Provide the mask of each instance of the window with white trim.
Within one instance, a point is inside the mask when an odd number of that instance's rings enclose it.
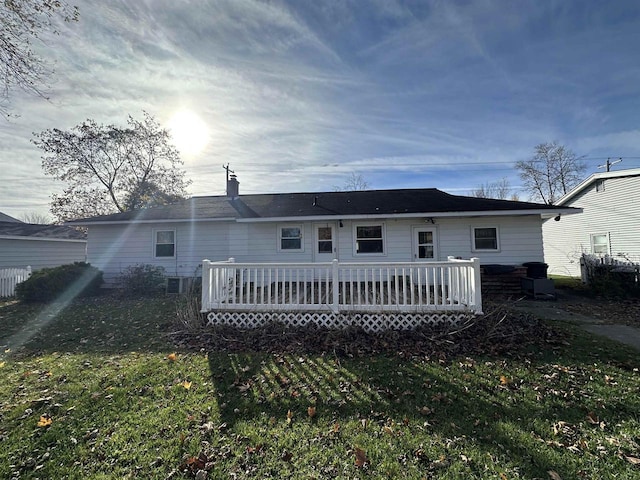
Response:
[[[590,234],[591,252],[592,254],[605,255],[610,253],[609,244],[609,235],[605,233],[603,234]]]
[[[472,227],[472,239],[473,251],[499,251],[499,233],[497,227]]]
[[[385,250],[384,245],[384,224],[370,224],[366,225],[355,225],[355,254],[384,254]]]
[[[175,230],[156,230],[154,233],[154,258],[170,258],[175,257]]]
[[[302,234],[302,225],[283,225],[278,227],[279,235],[279,251],[303,251]]]
[[[596,192],[601,192],[605,191],[605,183],[604,179],[597,179],[595,183],[595,188]]]

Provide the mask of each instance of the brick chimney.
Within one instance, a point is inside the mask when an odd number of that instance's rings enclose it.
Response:
[[[226,189],[227,197],[234,198],[239,196],[239,183],[236,177],[237,176],[233,174],[232,173],[227,181],[227,187]]]

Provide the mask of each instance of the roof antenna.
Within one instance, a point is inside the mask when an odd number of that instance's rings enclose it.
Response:
[[[229,163],[227,163],[227,166],[223,165],[222,168],[226,170],[226,181],[228,184],[229,180],[229,174],[232,173],[236,173],[232,170],[230,170],[229,165]]]
[[[623,160],[622,157],[619,157],[619,159],[615,161],[611,162],[609,157],[606,162],[606,163],[597,167],[598,169],[607,167],[606,168],[606,172],[610,172],[610,167],[616,164],[621,162]]]

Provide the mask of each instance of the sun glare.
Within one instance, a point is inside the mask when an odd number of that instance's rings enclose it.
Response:
[[[199,153],[204,149],[208,142],[209,137],[208,128],[204,121],[196,114],[192,111],[188,110],[183,110],[175,113],[168,122],[168,127],[170,131],[174,144],[181,154],[188,155],[194,155]]]

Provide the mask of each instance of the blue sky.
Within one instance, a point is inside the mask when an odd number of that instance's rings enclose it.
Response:
[[[67,129],[90,117],[100,123],[125,123],[128,114],[139,117],[144,109],[176,133],[193,195],[224,194],[224,164],[229,164],[239,177],[241,193],[334,190],[355,171],[375,189],[432,187],[464,195],[480,184],[507,177],[516,190],[522,185],[512,164],[531,155],[536,144],[556,140],[584,156],[590,174],[609,157],[625,159],[616,168],[640,168],[640,5],[634,1],[407,1],[324,1],[320,2],[235,0],[221,1],[79,1],[80,22],[61,26],[60,36],[45,36],[42,51],[57,70],[49,102],[14,92],[12,110],[21,116],[0,124],[0,211],[14,216],[29,212],[47,212],[50,195],[63,188],[40,172],[40,153],[30,142],[32,132],[52,128]]]

